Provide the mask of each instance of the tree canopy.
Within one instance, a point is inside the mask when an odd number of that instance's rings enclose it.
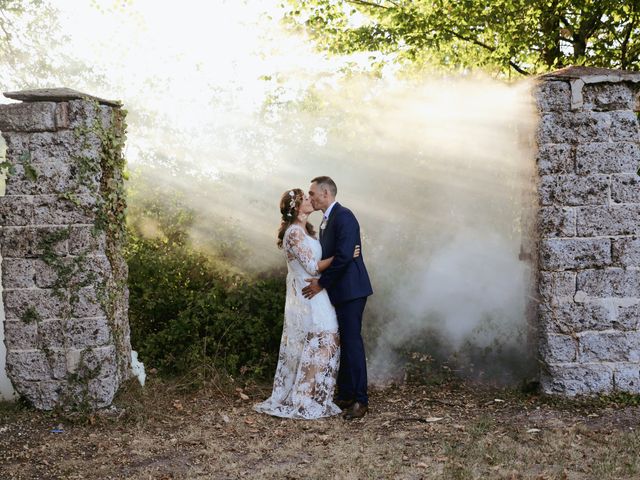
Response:
[[[74,58],[69,53],[65,53],[62,48],[70,40],[61,28],[58,19],[58,11],[50,0],[0,0],[0,86],[3,90],[12,89],[44,87],[53,84],[75,84],[81,79],[105,80],[93,71],[92,67]]]
[[[568,65],[583,65],[634,70],[640,69],[640,0],[496,0],[488,1],[466,0],[289,0],[286,17],[291,24],[305,29],[320,48],[332,53],[377,52],[389,55],[394,61],[419,67],[425,65],[461,70],[477,68],[507,74],[517,72],[524,75],[541,73]],[[377,56],[371,56],[372,64],[379,60]]]

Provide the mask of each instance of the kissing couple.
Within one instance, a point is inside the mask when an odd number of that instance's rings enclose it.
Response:
[[[298,188],[285,191],[280,201],[281,225],[278,234],[278,246],[283,249],[288,267],[286,298],[283,329],[272,393],[267,400],[254,406],[255,411],[281,417],[303,419],[314,419],[341,414],[348,420],[363,417],[368,410],[367,376],[364,346],[361,334],[362,318],[367,298],[373,292],[361,251],[360,227],[353,213],[336,201],[337,186],[330,177],[322,176],[312,179],[308,195]],[[318,240],[313,226],[306,219],[316,209],[324,213]],[[334,403],[334,392],[337,383],[337,395]]]

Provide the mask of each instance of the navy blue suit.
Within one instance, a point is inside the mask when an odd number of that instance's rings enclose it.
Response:
[[[354,260],[353,255],[356,244],[362,246],[358,221],[350,210],[337,203],[333,206],[324,229],[319,230],[323,259],[334,256],[332,264],[322,273],[319,284],[326,289],[330,299],[336,310],[340,333],[341,347],[340,367],[338,377],[338,397],[342,400],[354,400],[368,405],[366,363],[364,346],[361,334],[362,317],[367,298],[373,292],[362,254]]]

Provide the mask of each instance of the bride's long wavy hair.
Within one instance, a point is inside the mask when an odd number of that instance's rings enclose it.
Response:
[[[294,223],[298,215],[300,206],[304,198],[304,194],[303,190],[296,188],[283,192],[280,202],[280,211],[282,215],[281,222],[277,236],[278,240],[277,242],[278,248],[282,248],[284,235],[288,227]],[[308,234],[311,236],[315,237],[315,231],[313,226],[311,223],[307,222],[305,227]]]

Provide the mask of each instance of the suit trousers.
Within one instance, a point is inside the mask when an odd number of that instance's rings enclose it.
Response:
[[[354,400],[363,404],[368,405],[367,386],[367,372],[364,345],[361,332],[363,312],[367,301],[367,297],[362,297],[335,305],[340,337],[340,365],[337,382],[338,390],[338,400]]]

